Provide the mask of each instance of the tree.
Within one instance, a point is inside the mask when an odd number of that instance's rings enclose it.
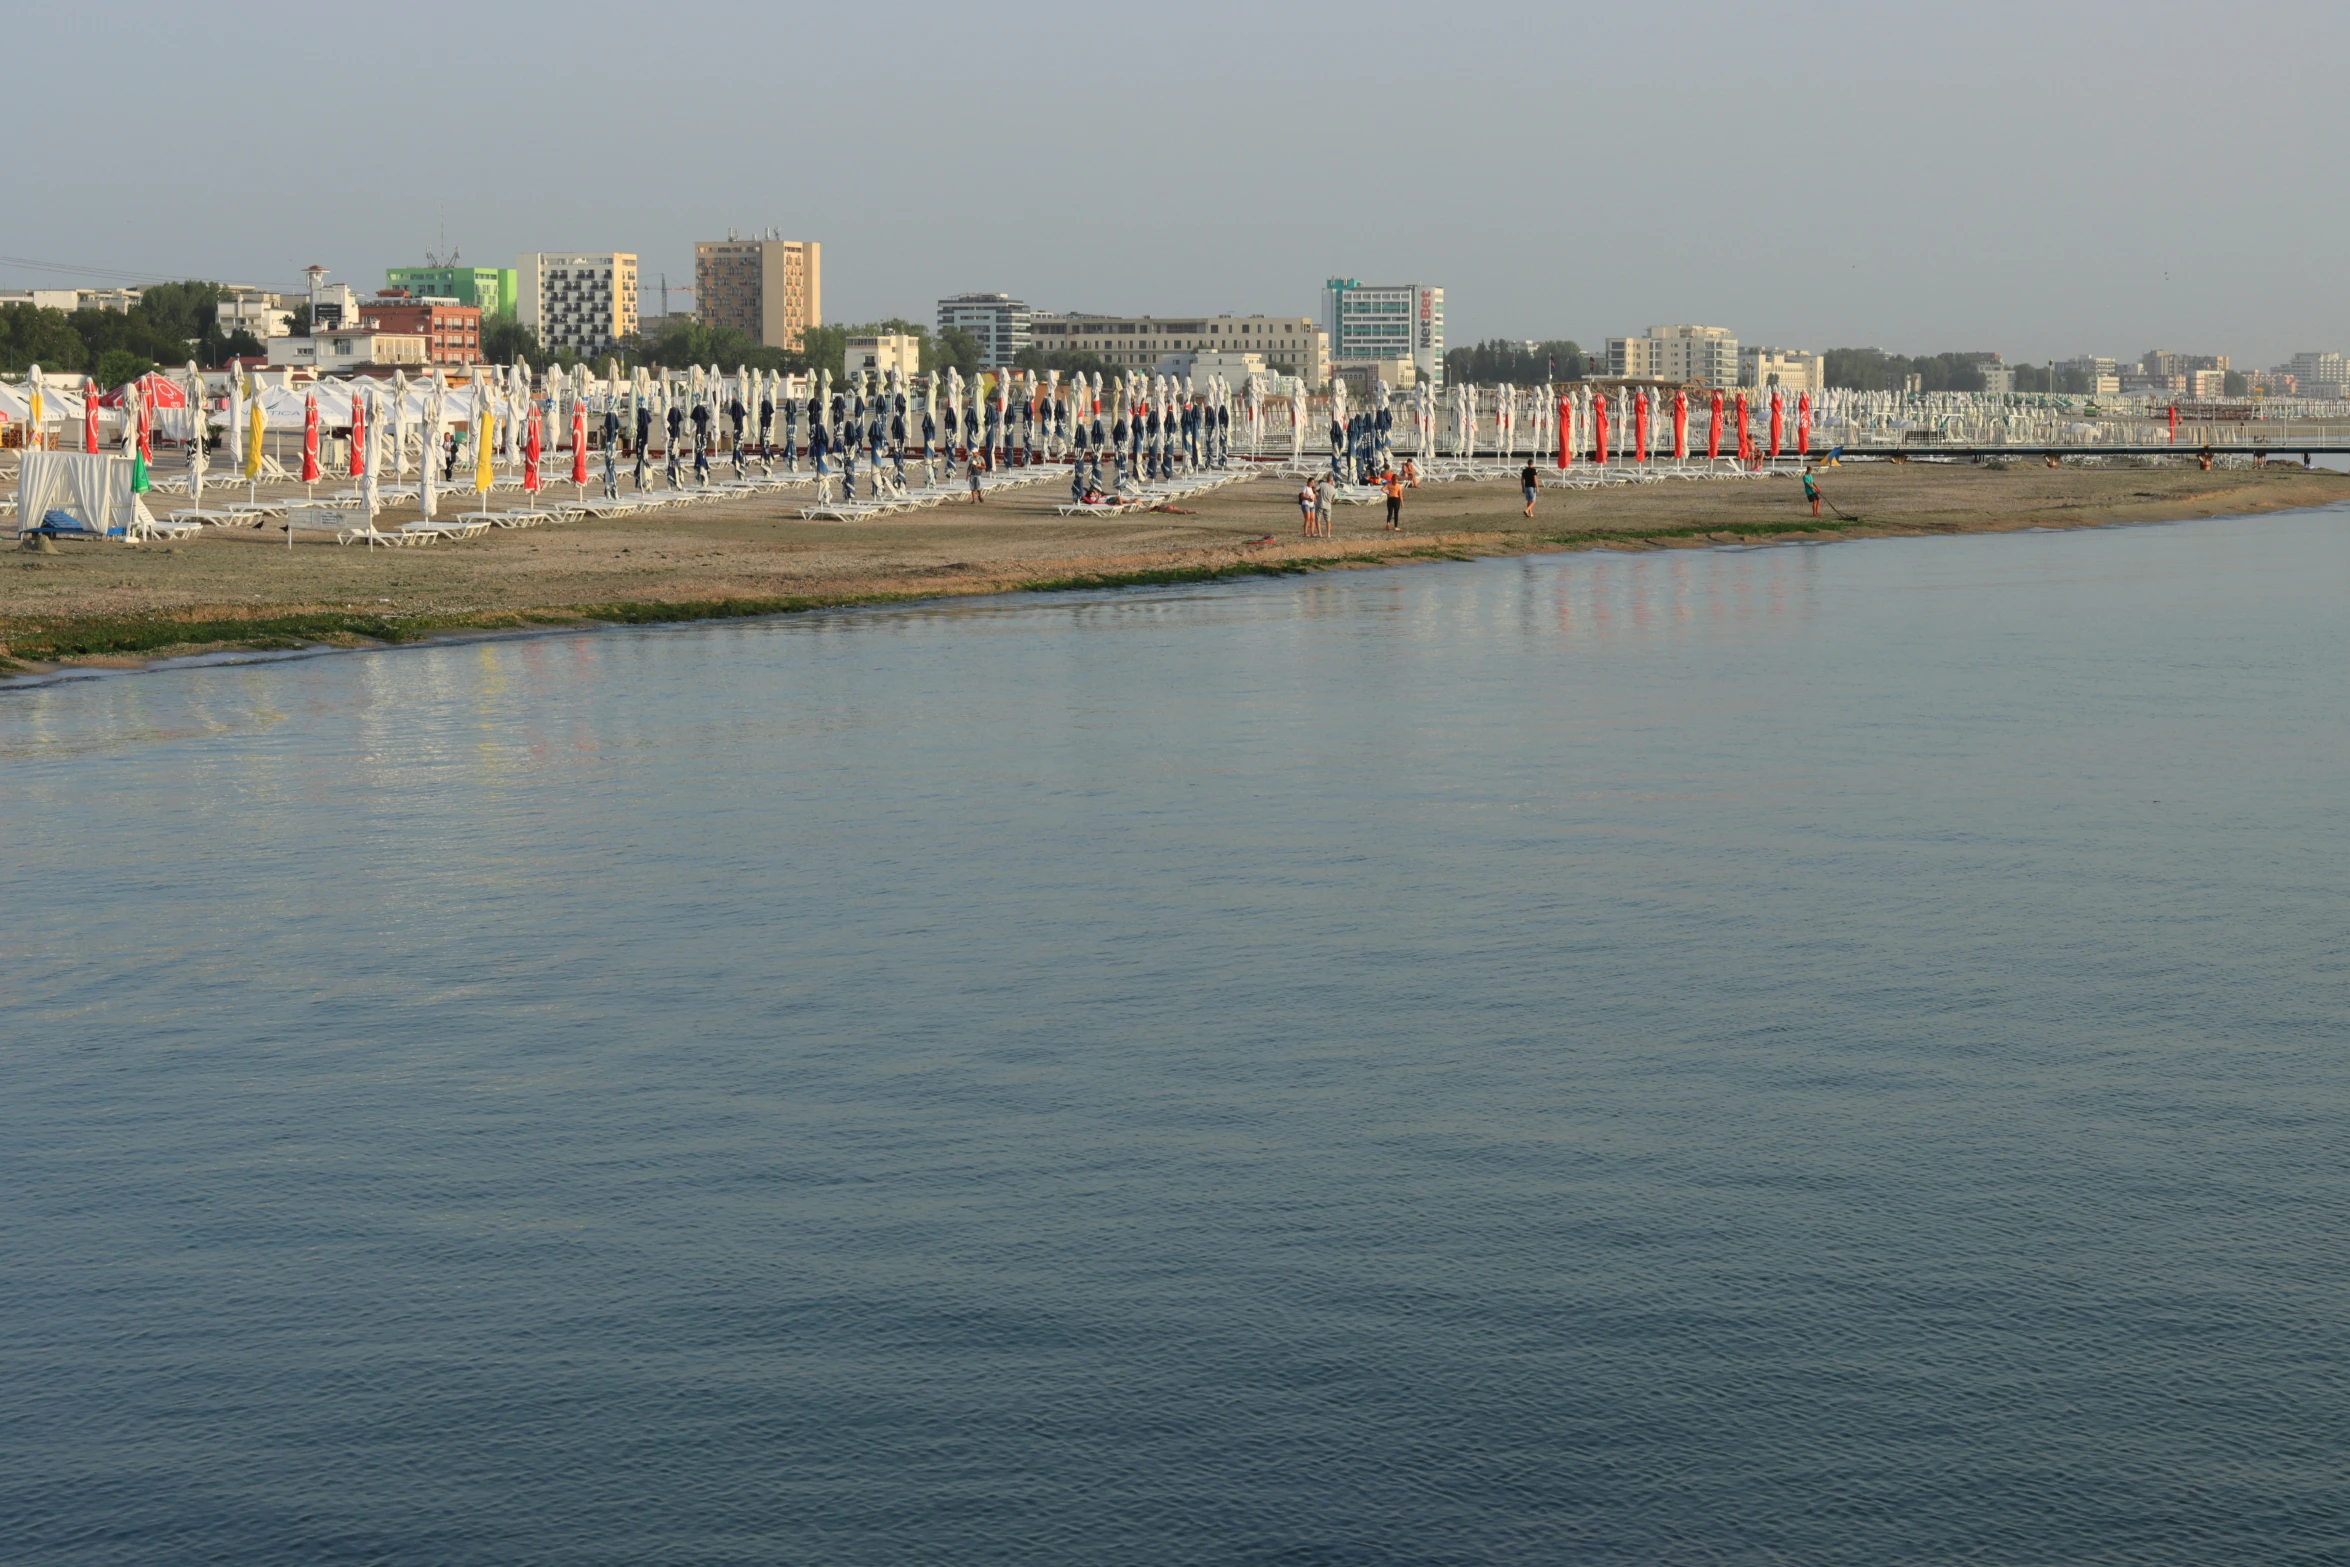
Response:
[[[500,365],[511,365],[522,359],[536,365],[546,363],[546,358],[535,329],[521,323],[513,314],[502,314],[484,319],[480,334],[481,355],[485,362]]]
[[[1828,386],[1869,390],[1905,390],[1908,376],[1917,376],[1923,391],[1981,391],[1984,386],[1981,355],[1957,352],[1912,357],[1888,354],[1876,348],[1832,348],[1823,353],[1825,378]],[[2022,367],[2017,367],[2019,390],[2023,383]]]
[[[1445,378],[1452,383],[1530,385],[1559,380],[1580,380],[1587,374],[1585,355],[1574,340],[1545,340],[1529,346],[1525,340],[1493,339],[1445,354]]]
[[[0,371],[20,374],[36,363],[47,371],[82,372],[90,363],[86,344],[62,311],[26,305],[0,306]]]
[[[1042,373],[1059,370],[1065,380],[1077,375],[1103,375],[1105,379],[1114,378],[1116,371],[1098,355],[1090,351],[1060,350],[1048,351],[1032,346],[1015,355],[1014,368]]]
[[[2229,369],[2224,374],[2223,394],[2229,397],[2241,397],[2249,395],[2250,385],[2248,377],[2244,373]]]
[[[154,285],[145,288],[131,313],[145,319],[159,334],[185,342],[217,334],[217,307],[224,293],[221,284],[194,280]]]
[[[675,323],[653,341],[640,340],[628,356],[632,364],[675,367],[715,364],[731,373],[738,365],[761,370],[798,369],[788,351],[764,346],[739,329],[706,325],[690,320]]]
[[[968,331],[960,328],[946,328],[938,336],[935,366],[926,360],[926,365],[942,373],[949,368],[960,370],[967,379],[978,375],[982,369],[984,357],[977,341]]]
[[[123,348],[108,348],[99,358],[96,379],[101,387],[109,390],[144,376],[157,368],[156,361]]]

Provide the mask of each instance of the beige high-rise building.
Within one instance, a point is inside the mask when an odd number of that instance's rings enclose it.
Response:
[[[1737,384],[1739,373],[1739,344],[1729,329],[1699,325],[1677,324],[1651,326],[1645,336],[1607,340],[1608,375],[1615,377],[1730,386]]]
[[[597,354],[634,335],[637,330],[637,256],[633,253],[524,253],[517,257],[517,320],[533,328],[545,349],[569,348],[582,355]]]
[[[735,328],[766,346],[797,352],[804,348],[806,330],[821,325],[821,243],[766,237],[744,240],[730,236],[727,240],[696,243],[696,316],[704,326]]]

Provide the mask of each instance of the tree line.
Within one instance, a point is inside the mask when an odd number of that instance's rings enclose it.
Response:
[[[231,357],[262,354],[262,343],[246,332],[222,333],[215,312],[224,291],[218,283],[192,280],[149,286],[127,313],[93,308],[63,311],[19,303],[0,307],[0,372],[21,373],[37,362],[45,372],[91,376],[110,388],[161,367],[182,366],[192,358],[205,368],[216,368]]]
[[[1525,340],[1491,339],[1470,347],[1447,351],[1444,360],[1444,376],[1449,383],[1533,385],[1554,381],[1580,380],[1602,366],[1593,366],[1575,340],[1542,340],[1529,345]]]

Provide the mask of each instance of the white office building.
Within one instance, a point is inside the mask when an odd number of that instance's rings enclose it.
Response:
[[[1414,283],[1368,286],[1353,278],[1329,278],[1324,285],[1324,313],[1330,358],[1334,364],[1410,359],[1419,378],[1442,384],[1444,344],[1444,290],[1439,286]]]
[[[1009,366],[1019,353],[1031,345],[1031,311],[1025,302],[1002,293],[969,293],[938,300],[937,322],[940,335],[955,329],[969,334],[977,344],[984,367]]]

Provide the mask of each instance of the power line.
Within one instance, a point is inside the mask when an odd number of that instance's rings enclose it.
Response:
[[[47,272],[71,274],[106,281],[148,283],[176,281],[164,275],[107,268],[45,261],[17,256],[0,255],[0,266]]]

